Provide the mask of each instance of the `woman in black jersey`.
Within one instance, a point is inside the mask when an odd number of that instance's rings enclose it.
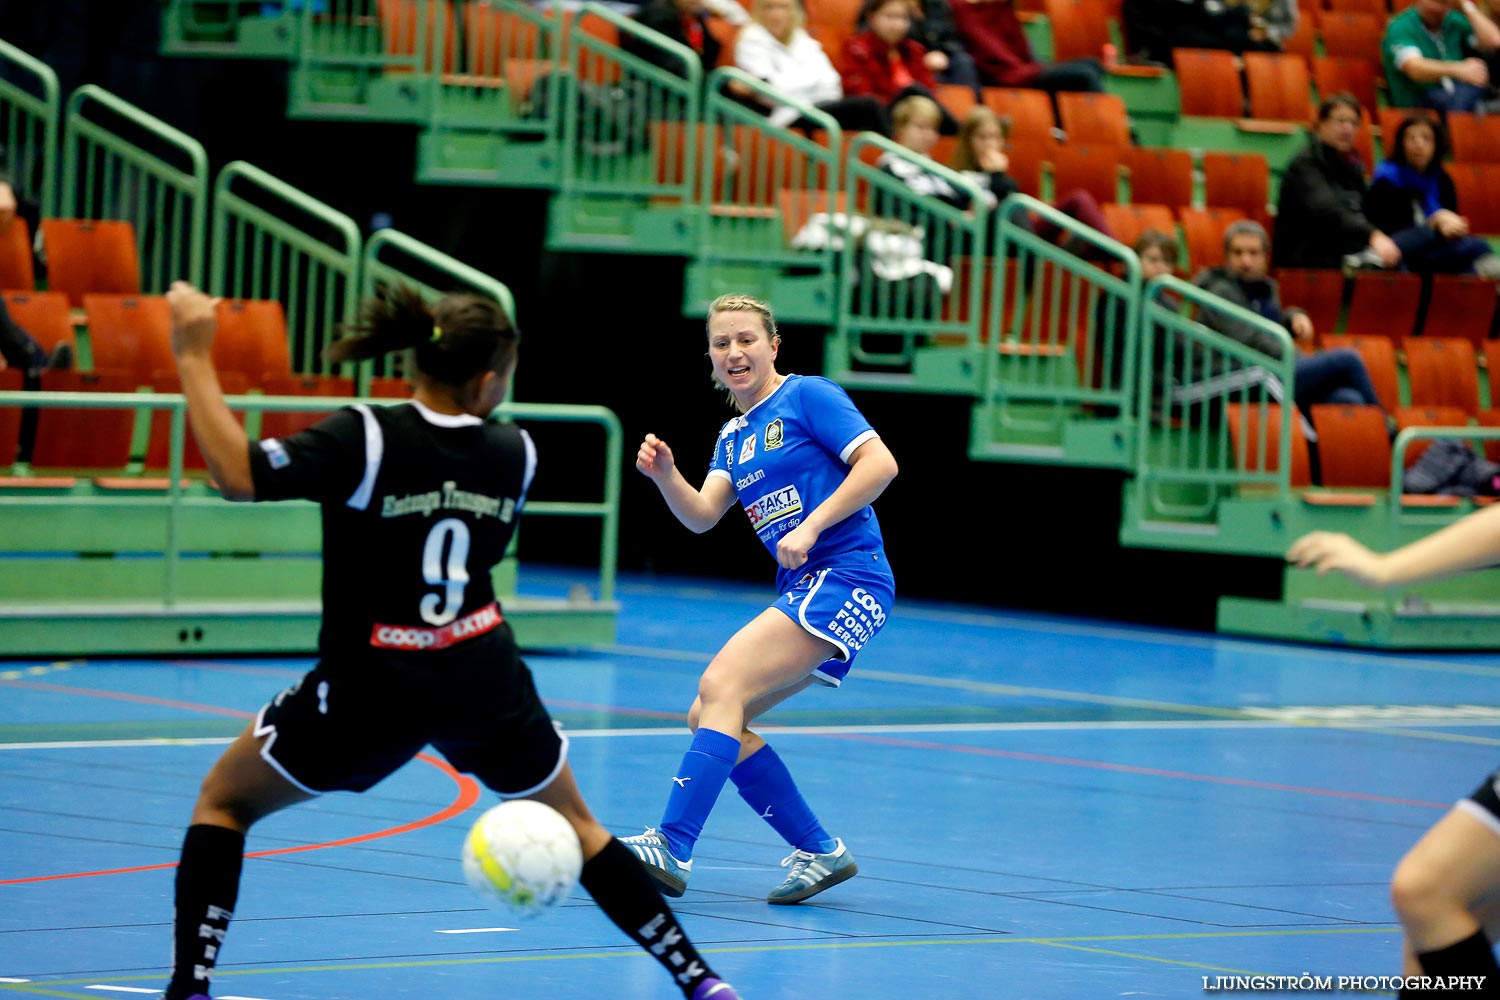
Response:
[[[519,333],[498,303],[475,295],[449,294],[430,308],[409,288],[367,303],[351,335],[328,348],[328,360],[342,363],[412,349],[417,373],[413,399],[403,406],[349,406],[297,435],[251,443],[225,402],[211,360],[216,300],[179,281],[168,294],[173,316],[173,343],[191,427],[221,493],[231,501],[307,498],[321,504],[323,532],[323,613],[318,662],[304,678],[274,698],[217,761],[202,784],[176,875],[174,969],[164,1000],[207,1000],[209,983],[236,899],[246,832],[256,821],[289,805],[330,790],[365,791],[429,745],[503,797],[530,797],[556,808],[578,832],[585,860],[580,881],[612,921],[660,962],[689,1000],[739,1000],[735,991],[714,974],[684,935],[644,868],[589,814],[566,759],[567,740],[550,721],[493,594],[490,577],[513,533],[536,463],[530,436],[513,425],[485,420],[503,398],[515,367]]]

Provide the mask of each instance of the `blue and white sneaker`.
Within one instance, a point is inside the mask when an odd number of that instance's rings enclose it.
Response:
[[[640,859],[664,895],[675,898],[683,895],[691,872],[692,864],[691,860],[685,862],[677,860],[670,852],[666,839],[654,828],[647,828],[644,834],[621,838],[621,842]]]
[[[767,901],[772,904],[786,905],[799,903],[854,876],[859,871],[856,862],[841,840],[836,838],[834,851],[826,853],[814,853],[797,850],[781,861],[783,867],[791,866],[785,880],[768,894]]]

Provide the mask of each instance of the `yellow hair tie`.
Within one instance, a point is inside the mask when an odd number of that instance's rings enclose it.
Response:
[[[438,325],[434,324],[431,339],[434,342],[438,341],[442,335],[442,328]]]

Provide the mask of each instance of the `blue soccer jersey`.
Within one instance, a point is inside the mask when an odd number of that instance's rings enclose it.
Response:
[[[725,477],[732,483],[754,530],[774,557],[779,537],[796,527],[841,485],[849,472],[848,458],[862,443],[878,436],[841,387],[823,377],[789,375],[773,394],[722,427],[708,475]],[[826,529],[808,555],[809,564],[818,565],[846,552],[883,549],[881,532],[873,509],[869,505]]]

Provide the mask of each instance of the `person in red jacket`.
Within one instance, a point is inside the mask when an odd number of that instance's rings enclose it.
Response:
[[[985,86],[1039,89],[1054,93],[1060,91],[1102,91],[1103,64],[1093,57],[1044,64],[1035,58],[1012,0],[953,0],[953,12],[961,40],[976,62],[981,83]]]
[[[869,27],[845,41],[842,59],[842,79],[845,96],[871,95],[890,107],[902,98],[917,94],[933,98],[937,83],[926,61],[927,49],[909,36],[913,17],[918,11],[917,0],[866,0],[860,20]],[[944,109],[941,132],[952,135],[957,129],[957,121]]]

